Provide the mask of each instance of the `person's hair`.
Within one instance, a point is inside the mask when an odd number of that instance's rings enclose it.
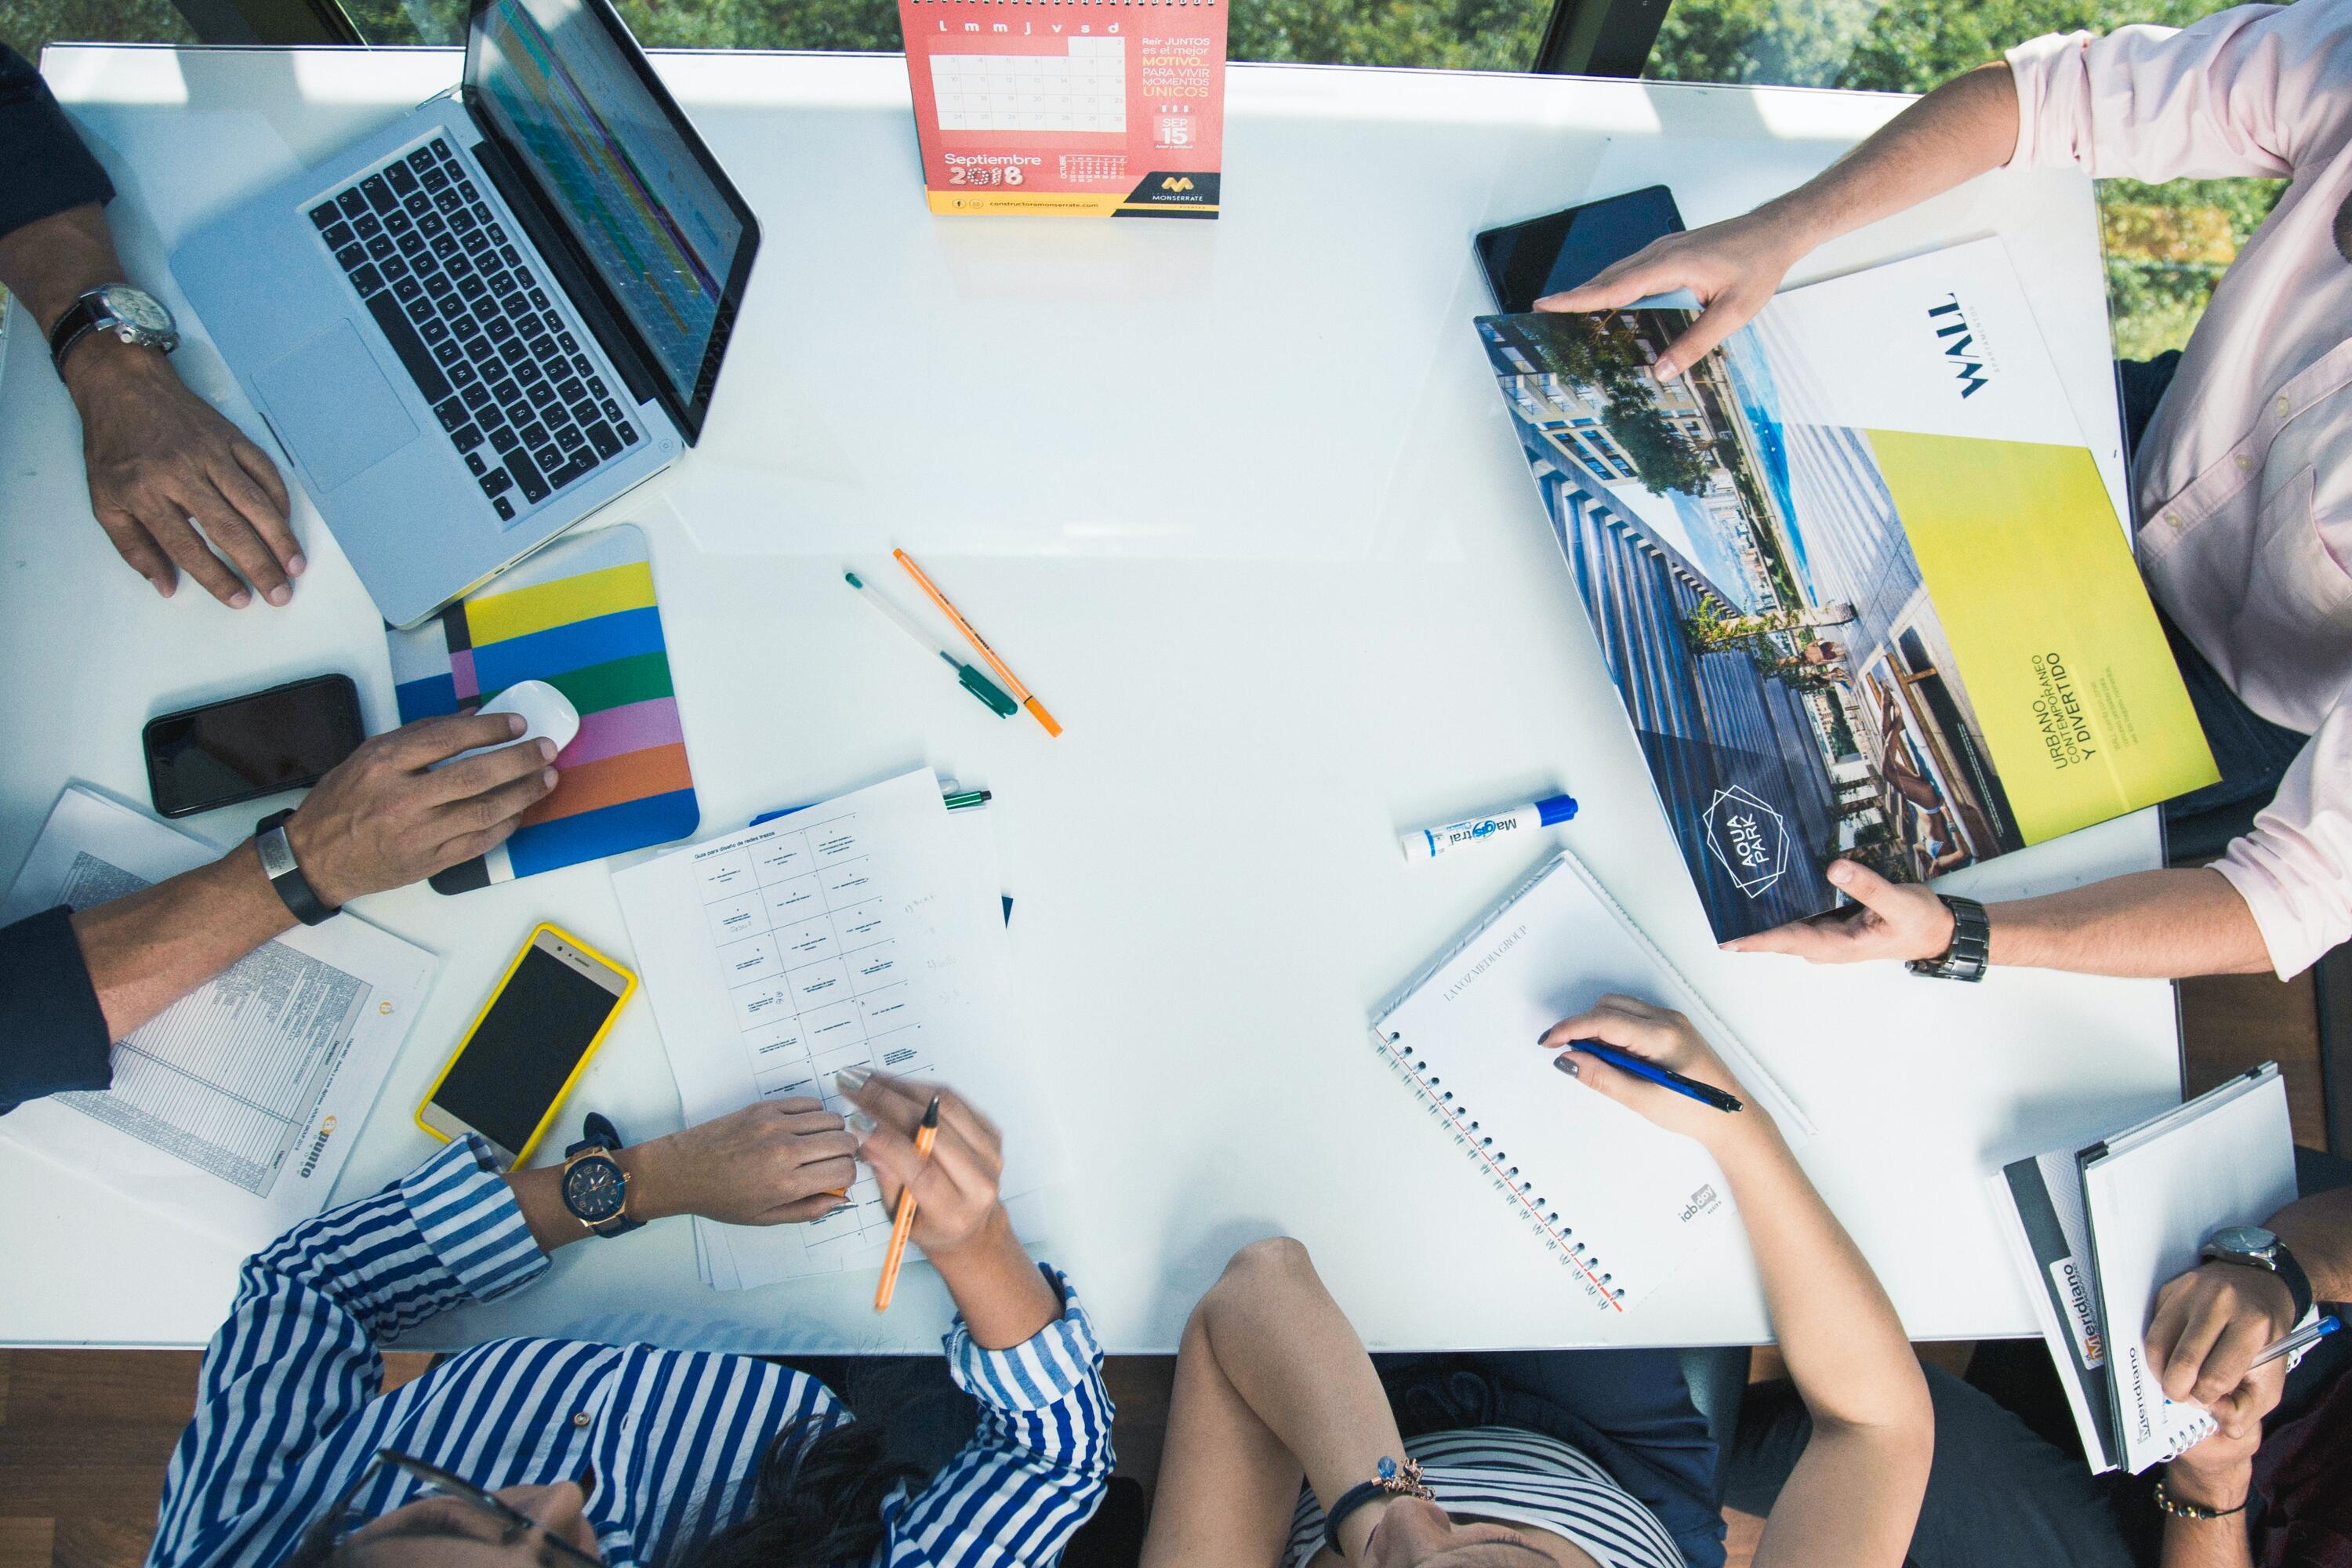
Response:
[[[889,1419],[849,1420],[844,1412],[805,1418],[781,1431],[771,1441],[761,1458],[751,1511],[737,1523],[688,1543],[676,1557],[673,1568],[835,1568],[868,1563],[884,1541],[882,1504],[901,1482],[919,1483],[929,1477],[925,1468],[891,1456]],[[328,1568],[348,1559],[324,1518],[313,1524],[280,1568]]]
[[[919,1483],[929,1477],[925,1468],[892,1456],[888,1417],[851,1421],[836,1416],[810,1416],[780,1432],[771,1442],[761,1461],[752,1510],[746,1517],[681,1554],[678,1568],[838,1568],[870,1562],[884,1541],[883,1504],[901,1483]]]

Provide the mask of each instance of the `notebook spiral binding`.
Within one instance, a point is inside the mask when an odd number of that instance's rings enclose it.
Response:
[[[1617,1311],[1623,1312],[1624,1287],[1615,1284],[1602,1259],[1575,1237],[1575,1233],[1511,1162],[1507,1151],[1496,1148],[1471,1110],[1443,1086],[1442,1075],[1430,1071],[1427,1060],[1403,1043],[1401,1032],[1372,1030],[1373,1045],[1401,1080],[1414,1091],[1433,1119],[1444,1125],[1465,1155],[1481,1168],[1497,1192],[1504,1194],[1557,1260],[1577,1271],[1587,1292]]]

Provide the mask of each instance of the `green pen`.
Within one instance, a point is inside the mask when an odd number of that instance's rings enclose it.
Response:
[[[974,667],[959,660],[898,606],[867,585],[853,572],[845,572],[845,579],[866,601],[916,641],[956,670],[960,683],[1000,717],[1010,717],[1019,710],[1019,704]]]

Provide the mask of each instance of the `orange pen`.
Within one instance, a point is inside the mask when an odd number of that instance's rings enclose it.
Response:
[[[875,1300],[875,1311],[885,1312],[890,1304],[918,1208],[911,1179],[902,1191]],[[927,1163],[936,1141],[940,1106],[940,1097],[934,1093],[913,1142],[919,1161],[918,1171]]]
[[[986,641],[902,549],[894,551],[894,556],[922,590],[967,638],[1003,682],[1013,697],[1036,719],[1051,736],[1059,736],[1063,728],[1013,674]]]

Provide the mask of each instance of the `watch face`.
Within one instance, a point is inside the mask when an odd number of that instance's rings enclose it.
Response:
[[[2246,1255],[2265,1254],[2276,1245],[2276,1237],[2265,1228],[2258,1226],[2231,1226],[2216,1232],[2210,1240],[2211,1245],[2224,1251]]]
[[[145,332],[163,333],[170,331],[174,324],[171,313],[158,301],[142,290],[122,286],[110,286],[100,290],[105,306],[116,317]]]
[[[564,1174],[562,1194],[568,1210],[584,1222],[593,1224],[610,1220],[623,1212],[625,1187],[617,1163],[605,1155],[593,1155],[572,1163]]]

